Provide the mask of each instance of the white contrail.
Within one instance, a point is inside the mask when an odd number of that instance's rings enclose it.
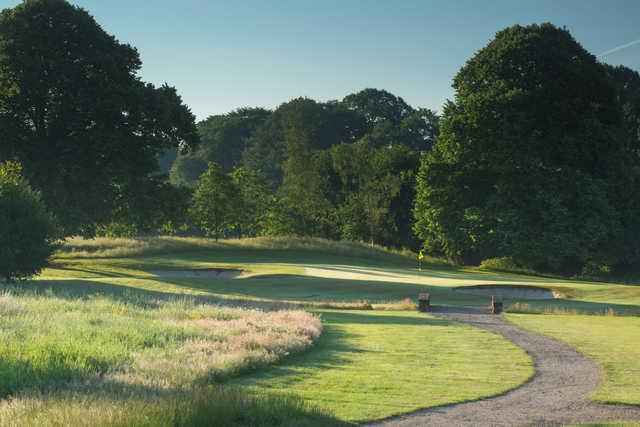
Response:
[[[610,54],[627,48],[637,44],[640,44],[640,39],[638,39],[627,43],[613,48],[602,53],[596,56],[599,58]]]

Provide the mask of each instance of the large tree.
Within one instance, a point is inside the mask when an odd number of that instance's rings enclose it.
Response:
[[[120,43],[104,31],[87,12],[62,0],[29,0],[11,9],[5,9],[0,16],[0,159],[15,158],[22,162],[25,174],[33,186],[40,190],[47,205],[56,215],[67,233],[82,232],[90,233],[98,224],[109,220],[110,207],[123,189],[148,176],[157,169],[157,156],[172,146],[183,147],[196,143],[197,137],[193,116],[172,87],[164,86],[157,88],[140,80],[137,74],[141,64],[138,52],[129,45]]]
[[[441,122],[441,132],[432,152],[425,157],[420,170],[415,208],[415,231],[425,242],[426,247],[465,262],[477,262],[487,257],[512,256],[518,263],[540,269],[573,272],[588,264],[613,262],[610,238],[621,230],[616,188],[630,182],[625,175],[629,165],[629,150],[621,131],[621,116],[614,89],[604,67],[565,31],[550,24],[525,26],[516,26],[500,31],[490,43],[471,58],[454,79],[455,101],[446,104]]]

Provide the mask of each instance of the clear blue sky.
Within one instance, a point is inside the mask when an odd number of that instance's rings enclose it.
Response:
[[[307,96],[319,100],[337,99],[366,87],[382,88],[402,97],[410,104],[440,110],[445,98],[452,98],[451,79],[468,58],[485,45],[498,30],[510,25],[549,22],[566,27],[587,50],[596,55],[640,38],[640,0],[529,0],[467,0],[463,1],[429,0],[285,0],[281,1],[249,0],[72,0],[75,4],[87,9],[108,32],[138,48],[143,62],[142,78],[157,84],[166,82],[177,87],[184,100],[200,119],[244,106],[262,106],[272,108],[285,101],[298,96]],[[605,62],[625,65],[640,71],[640,42],[600,58]],[[17,0],[0,0],[1,8],[17,5]]]

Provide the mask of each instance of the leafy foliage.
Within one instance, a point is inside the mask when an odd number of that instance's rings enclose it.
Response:
[[[242,108],[227,114],[212,116],[198,123],[197,127],[200,138],[200,143],[196,151],[180,154],[172,166],[171,177],[173,184],[194,186],[201,173],[207,168],[209,160],[216,162],[224,171],[228,172],[241,165],[241,159],[247,140],[255,130],[259,126],[269,117],[270,112],[261,108]]]
[[[498,33],[493,41],[471,58],[454,79],[455,101],[447,104],[442,119],[440,136],[432,152],[423,159],[418,179],[415,207],[415,231],[424,241],[427,248],[463,262],[476,263],[486,258],[511,256],[517,264],[545,271],[576,272],[589,263],[615,263],[620,259],[612,259],[614,239],[624,228],[621,218],[625,209],[621,204],[620,188],[634,188],[629,176],[630,152],[620,130],[621,116],[614,89],[605,69],[564,30],[544,24],[512,27]]]
[[[166,85],[157,88],[140,80],[136,75],[141,65],[137,50],[128,45],[122,44],[102,29],[87,12],[62,0],[32,0],[1,12],[0,22],[0,159],[17,159],[23,164],[25,175],[36,189],[40,190],[47,205],[57,216],[67,234],[79,232],[91,234],[97,225],[109,221],[109,215],[123,186],[135,184],[158,168],[157,156],[171,147],[186,147],[197,142],[194,117],[173,88]]]
[[[216,163],[210,162],[207,169],[201,176],[192,198],[192,205],[190,209],[190,215],[198,228],[208,236],[213,236],[217,239],[234,228],[240,207],[240,199],[232,180]]]
[[[0,276],[9,280],[26,278],[36,274],[45,266],[54,248],[53,244],[57,236],[57,230],[55,226],[53,217],[48,213],[39,193],[33,190],[22,177],[20,164],[11,161],[0,164]]]

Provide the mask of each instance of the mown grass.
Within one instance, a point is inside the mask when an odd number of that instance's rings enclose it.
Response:
[[[325,327],[325,332],[312,352],[291,359],[253,375],[233,380],[234,384],[247,387],[253,391],[268,391],[279,394],[293,393],[344,420],[355,422],[375,420],[428,407],[481,398],[504,392],[526,381],[535,372],[532,363],[523,350],[497,335],[472,327],[443,320],[413,312],[371,311],[322,311]]]
[[[604,377],[604,382],[589,398],[593,400],[606,403],[640,404],[640,347],[640,318],[629,316],[557,315],[507,314],[506,318],[517,325],[529,330],[552,337],[564,342],[593,359],[602,370]]]

